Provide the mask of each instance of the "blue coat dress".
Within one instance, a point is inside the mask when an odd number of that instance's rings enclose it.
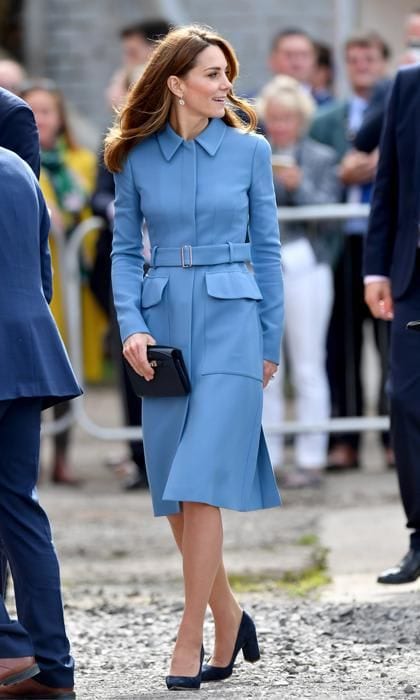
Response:
[[[67,354],[48,305],[52,295],[52,278],[48,239],[50,221],[46,205],[36,178],[29,166],[18,155],[0,147],[0,171],[1,193],[0,220],[0,401],[34,397],[40,397],[44,408],[80,395],[81,391],[69,362]]]
[[[115,225],[112,258],[112,283],[122,340],[136,332],[149,332],[159,344],[175,346],[182,350],[192,383],[192,393],[186,397],[145,399],[143,403],[143,429],[145,453],[155,515],[175,514],[184,500],[244,511],[277,506],[280,499],[261,426],[263,359],[278,363],[282,329],[283,301],[278,222],[272,177],[270,146],[262,136],[244,133],[214,118],[194,140],[184,140],[169,126],[132,148],[121,172],[116,175]],[[144,278],[141,228],[145,218],[152,247],[152,267]],[[254,274],[248,270],[245,241],[248,233]],[[183,265],[181,267],[181,249],[184,245]]]

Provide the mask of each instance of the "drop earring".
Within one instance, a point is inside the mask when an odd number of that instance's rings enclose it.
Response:
[[[179,100],[179,104],[182,106],[186,105],[185,104],[185,102],[182,95]]]

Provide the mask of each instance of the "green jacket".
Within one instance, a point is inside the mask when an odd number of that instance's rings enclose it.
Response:
[[[348,101],[341,101],[332,105],[328,105],[318,111],[314,119],[309,133],[310,137],[317,141],[333,148],[337,155],[339,162],[350,148],[351,143],[347,129],[347,125],[348,109],[349,105]]]

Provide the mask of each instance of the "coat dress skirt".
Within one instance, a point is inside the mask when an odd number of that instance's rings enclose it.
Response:
[[[190,395],[172,398],[148,398],[143,401],[143,433],[147,467],[155,516],[179,513],[183,501],[201,502],[219,507],[245,511],[278,506],[280,499],[261,426],[263,394],[263,359],[278,363],[282,329],[283,301],[279,235],[271,165],[271,150],[264,137],[227,126],[222,119],[213,119],[194,140],[183,140],[168,124],[157,134],[146,139],[132,149],[120,173],[116,174],[115,223],[112,258],[112,283],[122,340],[137,332],[151,333],[157,343],[181,348],[193,386]],[[146,219],[152,250],[151,269],[143,278],[142,225]],[[253,273],[245,263],[252,260]]]

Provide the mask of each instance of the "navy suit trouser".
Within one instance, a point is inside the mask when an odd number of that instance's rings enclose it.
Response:
[[[420,550],[420,332],[405,330],[407,322],[420,319],[420,256],[418,252],[415,272],[409,288],[402,298],[394,302],[394,318],[391,329],[390,386],[391,408],[391,429],[398,473],[401,496],[407,520],[407,527],[413,530],[411,537],[411,547]]]
[[[41,398],[0,401],[0,535],[11,570],[14,584],[18,621],[11,620],[6,609],[3,597],[0,597],[0,658],[14,658],[34,654],[41,671],[36,680],[54,687],[73,687],[74,662],[70,654],[69,643],[65,632],[60,585],[59,566],[52,539],[48,518],[38,502],[36,491],[39,463]]]

